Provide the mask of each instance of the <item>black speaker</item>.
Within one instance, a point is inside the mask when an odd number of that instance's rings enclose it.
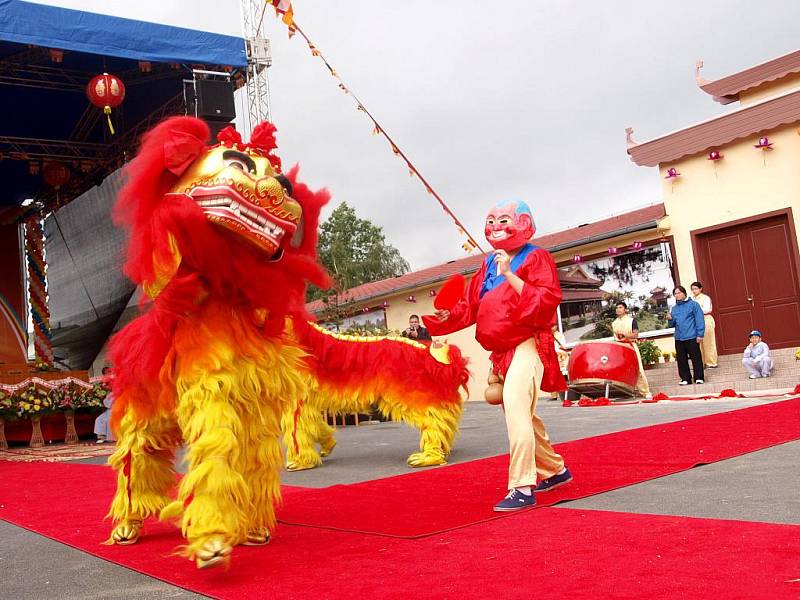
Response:
[[[229,122],[205,118],[204,120],[209,128],[209,136],[208,140],[206,140],[209,145],[213,145],[217,143],[217,134],[223,129],[228,126],[229,126]]]
[[[208,120],[229,121],[235,118],[234,85],[231,81],[211,80],[204,80],[200,79],[195,82],[196,103],[196,116]]]

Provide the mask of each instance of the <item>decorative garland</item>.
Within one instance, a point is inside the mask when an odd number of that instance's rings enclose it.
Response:
[[[25,244],[28,268],[29,290],[29,300],[34,331],[34,345],[37,360],[49,366],[53,366],[52,335],[50,325],[50,317],[47,293],[46,264],[44,257],[44,233],[41,218],[37,215],[28,220],[25,225]]]
[[[433,196],[443,210],[452,220],[460,235],[464,235],[468,240],[461,246],[465,251],[470,253],[476,249],[485,254],[485,252],[450,208],[422,175],[417,168],[387,133],[383,127],[350,88],[346,85],[337,72],[325,58],[321,52],[299,26],[295,20],[290,0],[265,0],[268,5],[273,5],[277,14],[287,26],[290,38],[296,33],[300,34],[307,44],[312,56],[320,59],[333,77],[338,81],[338,87],[346,94],[352,96],[356,103],[357,109],[365,114],[373,124],[373,135],[382,135],[388,143],[393,154],[403,160],[411,177],[417,177],[424,187],[429,195]]]

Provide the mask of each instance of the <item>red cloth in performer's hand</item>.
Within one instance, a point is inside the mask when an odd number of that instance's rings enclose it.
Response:
[[[447,280],[439,292],[434,301],[434,307],[438,310],[451,310],[462,297],[466,286],[465,279],[462,274],[456,274]]]

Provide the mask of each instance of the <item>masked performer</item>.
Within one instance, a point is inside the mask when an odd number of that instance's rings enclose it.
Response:
[[[445,335],[476,324],[476,340],[491,353],[492,370],[489,381],[498,380],[503,384],[502,395],[510,448],[508,495],[493,507],[498,512],[511,511],[534,506],[536,502],[533,492],[550,490],[571,480],[571,475],[562,458],[553,450],[543,423],[535,412],[539,389],[547,391],[563,391],[566,387],[555,352],[551,327],[562,296],[554,261],[547,251],[530,243],[535,227],[530,208],[521,200],[497,204],[486,217],[485,235],[494,250],[471,281],[460,301],[449,310],[438,310],[435,317],[425,316],[424,321],[432,335]]]

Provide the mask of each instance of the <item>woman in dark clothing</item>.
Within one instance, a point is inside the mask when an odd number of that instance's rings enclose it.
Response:
[[[705,325],[703,311],[699,304],[693,300],[688,298],[684,286],[678,286],[673,289],[673,294],[676,300],[676,304],[668,314],[668,325],[674,328],[674,334],[679,374],[681,378],[680,385],[687,385],[693,381],[689,365],[689,358],[691,358],[694,375],[694,383],[699,384],[704,383],[703,362],[700,347],[705,331]]]

